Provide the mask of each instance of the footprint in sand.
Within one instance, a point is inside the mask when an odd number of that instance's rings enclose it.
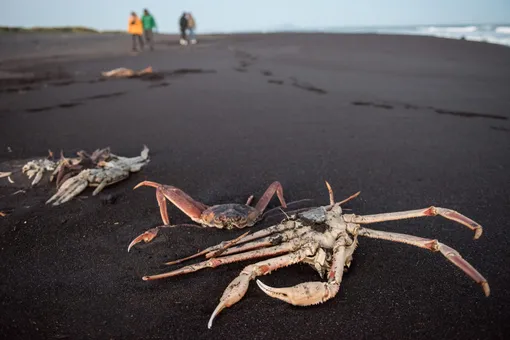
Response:
[[[284,81],[282,80],[271,79],[267,81],[268,83],[272,84],[283,85],[284,83]]]
[[[165,87],[170,85],[170,83],[166,82],[161,82],[163,83],[153,84],[149,85],[148,88],[152,88]]]
[[[296,87],[297,88],[305,90],[318,94],[325,94],[329,93],[325,90],[320,88],[318,88],[308,83],[299,82],[297,79],[298,78],[291,77],[290,79],[293,81],[292,86]]]
[[[366,102],[360,101],[356,101],[351,103],[356,106],[369,106],[377,108],[386,109],[393,109],[393,106],[386,104],[380,103]]]

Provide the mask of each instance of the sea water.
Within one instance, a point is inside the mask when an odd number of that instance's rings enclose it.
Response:
[[[295,32],[314,32],[337,33],[366,33],[422,35],[456,39],[461,39],[498,44],[508,46],[510,46],[510,23],[508,24],[484,24],[462,25],[432,25],[404,26],[392,27],[388,26],[382,27],[373,26],[367,27],[337,27],[315,28],[301,28],[291,25],[285,25],[275,30],[269,30],[264,32],[267,33],[278,31]]]
[[[510,46],[510,25],[490,25],[471,25],[431,26],[419,26],[395,28],[381,28],[375,31],[378,33],[385,33],[390,34],[395,33],[417,35],[423,35],[455,39],[463,39],[473,41],[478,41]]]

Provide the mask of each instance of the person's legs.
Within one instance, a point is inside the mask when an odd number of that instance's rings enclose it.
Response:
[[[145,37],[145,43],[149,45],[151,50],[153,50],[154,46],[153,35],[153,33],[151,29],[144,31]]]
[[[144,48],[144,42],[142,36],[143,35],[138,35],[138,38],[140,46],[140,50],[143,50]]]
[[[195,33],[193,28],[190,28],[189,31],[189,38],[191,43],[194,44],[196,43]]]
[[[136,43],[136,35],[132,34],[132,50],[135,51],[137,50]]]
[[[181,28],[181,32],[180,43],[182,45],[187,45],[186,34],[186,30],[185,28]]]

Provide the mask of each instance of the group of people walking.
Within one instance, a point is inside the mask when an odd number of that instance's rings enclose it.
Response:
[[[147,9],[144,9],[143,15],[140,19],[135,12],[132,12],[130,18],[129,17],[128,31],[132,36],[132,47],[133,51],[138,51],[137,42],[140,50],[144,50],[144,45],[147,43],[152,51],[154,49],[154,45],[153,30],[157,28],[156,23],[154,18]],[[145,37],[145,43],[144,42]]]
[[[143,50],[145,45],[149,45],[150,49],[153,50],[154,46],[153,30],[157,29],[155,18],[149,13],[148,9],[144,9],[142,18],[138,17],[136,13],[132,11],[129,18],[128,29],[129,34],[132,36],[132,50],[134,51]],[[179,19],[180,35],[180,45],[196,44],[197,40],[195,34],[196,23],[194,18],[191,13],[185,11]]]
[[[181,34],[180,39],[180,45],[187,45],[188,43],[195,44],[197,43],[195,32],[196,23],[194,18],[190,12],[184,12],[181,16],[179,22],[180,30]]]

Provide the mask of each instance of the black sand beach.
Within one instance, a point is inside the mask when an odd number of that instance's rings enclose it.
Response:
[[[16,184],[0,178],[0,210],[11,214],[0,218],[0,337],[12,339],[244,339],[503,339],[509,330],[510,185],[510,48],[489,44],[410,36],[298,34],[204,36],[196,46],[180,47],[173,36],[158,36],[156,51],[130,55],[130,37],[119,35],[0,35],[0,172],[20,160],[44,157],[49,149],[67,154],[109,146],[116,154],[137,156],[145,143],[150,149],[151,162],[140,172],[92,197],[92,189],[58,208],[44,205],[55,189],[46,182],[30,189],[27,180],[15,175]],[[163,263],[244,233],[187,227],[164,230],[152,244],[142,245],[128,253],[127,246],[137,234],[161,223],[154,188],[131,189],[145,179],[177,186],[205,204],[243,202],[253,193],[256,201],[273,180],[282,182],[287,202],[311,197],[315,206],[329,202],[323,180],[329,180],[339,199],[361,190],[361,196],[345,205],[358,215],[423,208],[432,205],[454,209],[484,225],[484,235],[475,242],[469,229],[439,217],[382,223],[372,228],[435,238],[456,249],[488,279],[492,295],[487,299],[477,285],[440,255],[410,246],[363,238],[336,298],[318,306],[299,308],[268,297],[253,282],[243,300],[221,313],[210,331],[206,324],[225,288],[249,262],[237,263],[166,280],[145,283],[140,277],[168,270]],[[294,265],[260,279],[277,288],[320,279],[308,265]],[[98,80],[100,72],[119,67],[141,69],[151,65],[158,74],[150,79]],[[171,223],[188,223],[190,219],[170,204]],[[280,221],[281,215],[252,227],[257,230]],[[10,195],[23,188],[27,193]],[[269,208],[279,205],[273,198]]]

